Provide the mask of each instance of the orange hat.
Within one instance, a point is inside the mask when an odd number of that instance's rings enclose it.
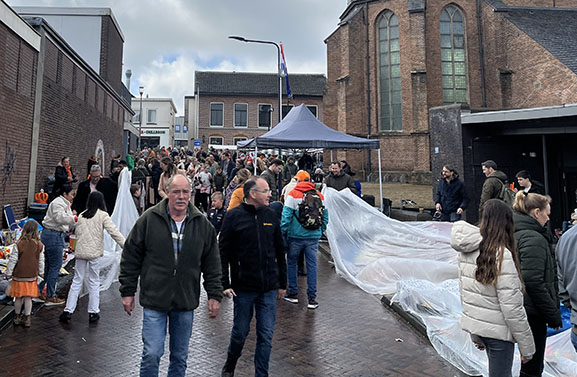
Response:
[[[310,175],[307,171],[301,170],[299,171],[298,171],[295,177],[296,177],[299,182],[306,181],[310,181]]]

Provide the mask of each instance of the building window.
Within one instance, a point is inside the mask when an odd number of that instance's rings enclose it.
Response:
[[[283,105],[282,108],[282,118],[284,119],[292,109],[295,106],[293,105]]]
[[[233,140],[233,145],[235,145],[236,146],[238,142],[243,141],[248,139],[245,137],[234,137]]]
[[[209,138],[209,144],[212,145],[223,145],[223,137],[221,136],[212,136],[210,137]]]
[[[234,111],[235,117],[234,126],[237,127],[247,127],[248,125],[247,120],[248,104],[234,104]]]
[[[402,111],[401,88],[400,55],[399,28],[398,19],[395,14],[388,10],[381,15],[378,25],[379,73],[379,80],[380,86],[379,90],[380,100],[380,131],[402,131]]]
[[[211,103],[210,106],[210,126],[221,127],[223,127],[223,103]]]
[[[183,127],[183,133],[187,133],[188,132],[188,128],[185,124]]]
[[[133,123],[140,123],[140,112],[139,110],[135,110],[135,115],[133,117]]]
[[[307,106],[308,110],[316,117],[318,118],[317,111],[317,106],[315,105],[311,105]]]
[[[150,109],[147,112],[147,123],[150,124],[156,124],[156,110]]]
[[[453,5],[449,5],[441,12],[440,20],[441,48],[442,82],[444,104],[462,103],[468,103],[468,92],[466,55],[465,32],[464,18],[460,10]]]
[[[271,121],[272,105],[268,104],[259,104],[259,109],[258,124],[260,128],[266,128],[270,129],[271,125]]]
[[[175,125],[175,132],[180,133],[180,125]]]

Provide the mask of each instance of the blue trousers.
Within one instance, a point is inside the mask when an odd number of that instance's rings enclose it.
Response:
[[[45,259],[45,267],[44,280],[40,283],[39,287],[40,293],[46,285],[46,297],[53,297],[56,293],[56,287],[60,270],[62,266],[65,232],[60,232],[45,228],[42,232],[41,241],[45,247],[44,257]]]
[[[288,290],[289,295],[298,293],[298,260],[300,252],[303,251],[305,256],[307,275],[307,296],[310,301],[316,299],[317,287],[317,263],[318,239],[310,239],[288,238],[287,270]]]
[[[514,353],[514,343],[496,339],[480,337],[484,342],[489,364],[489,377],[512,377],[512,369]]]
[[[268,376],[269,361],[272,347],[272,341],[276,316],[276,303],[277,289],[262,293],[242,292],[236,292],[237,296],[234,299],[234,317],[228,353],[228,360],[237,360],[241,355],[243,347],[250,330],[250,325],[254,313],[256,312],[256,347],[254,359],[255,367],[255,377],[261,377]]]
[[[189,341],[192,333],[193,319],[194,315],[194,311],[160,311],[144,308],[143,313],[142,339],[144,344],[140,370],[140,376],[144,377],[153,376],[158,376],[160,359],[164,353],[164,347],[168,321],[170,356],[170,361],[168,373],[169,377],[185,376],[187,364],[188,350]]]

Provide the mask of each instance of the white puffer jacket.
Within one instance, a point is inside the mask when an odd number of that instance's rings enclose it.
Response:
[[[91,260],[102,256],[104,251],[104,230],[106,230],[115,241],[122,247],[124,246],[125,238],[117,229],[107,212],[98,209],[96,213],[92,218],[88,219],[81,215],[78,217],[78,221],[76,226],[75,233],[77,240],[75,251],[75,258],[82,259]]]
[[[463,311],[461,323],[463,329],[471,334],[484,337],[518,343],[521,355],[527,357],[535,354],[535,346],[532,333],[527,320],[527,316],[523,304],[523,294],[521,290],[521,282],[511,254],[507,249],[504,254],[500,274],[495,285],[485,285],[475,280],[475,273],[477,268],[476,260],[479,255],[479,245],[482,239],[478,228],[463,221],[459,221],[454,224],[451,234],[451,246],[459,252],[460,288]]]

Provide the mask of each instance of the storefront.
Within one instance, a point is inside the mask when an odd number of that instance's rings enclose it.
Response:
[[[172,145],[171,140],[168,129],[147,129],[142,131],[142,142],[141,140],[142,147],[150,147],[152,148]]]

